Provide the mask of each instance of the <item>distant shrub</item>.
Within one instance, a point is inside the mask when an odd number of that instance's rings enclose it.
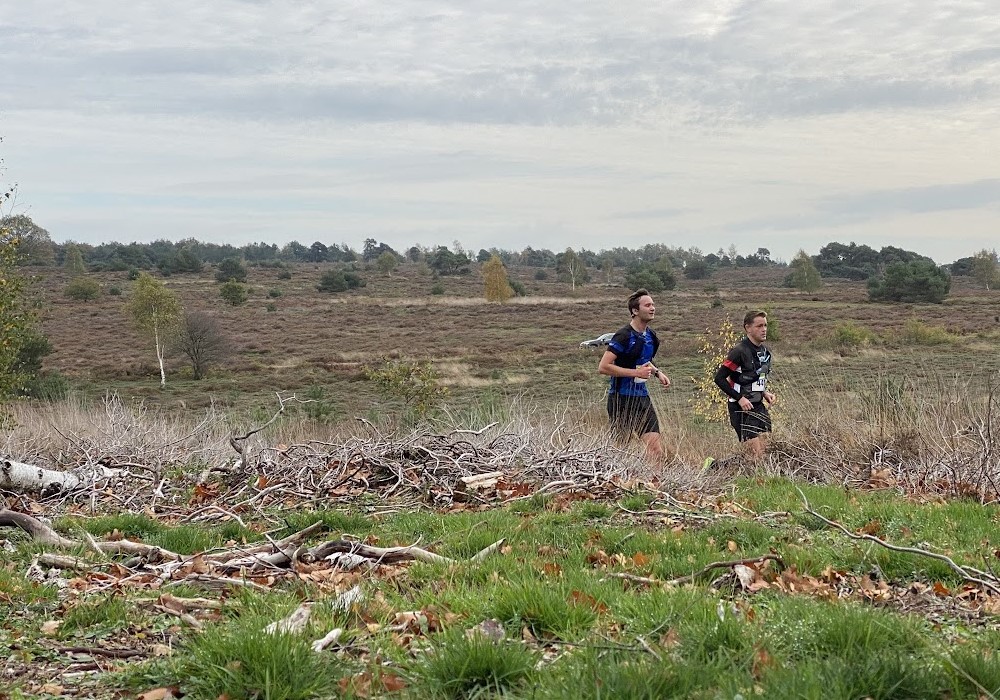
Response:
[[[442,283],[438,282],[433,285],[430,290],[430,295],[441,295],[445,294],[445,288]]]
[[[141,274],[139,269],[133,267],[128,270],[127,275],[127,279],[131,281],[137,280]]]
[[[108,294],[112,296],[121,296],[122,292],[121,288],[113,284],[108,290]]]
[[[911,262],[896,262],[887,266],[883,275],[870,278],[868,284],[869,296],[872,301],[919,302],[942,303],[950,291],[951,277],[931,260],[916,260]]]
[[[241,282],[245,282],[247,278],[247,271],[244,265],[240,261],[235,258],[226,258],[219,263],[215,277],[217,282],[224,283],[231,281]]]
[[[268,297],[273,298],[280,298],[283,294],[282,290],[277,288],[273,288],[268,291]]]
[[[266,306],[266,311],[269,312],[276,312],[277,310],[277,305],[273,303],[268,303]]]
[[[780,320],[770,306],[765,306],[763,309],[767,315],[768,328],[767,329],[767,341],[777,342],[780,341],[782,337]]]
[[[835,348],[842,351],[856,351],[864,347],[870,346],[876,343],[878,339],[877,335],[869,329],[852,322],[844,322],[839,324],[831,331],[830,338]]]
[[[548,277],[548,272],[544,269],[538,269],[534,275],[534,279],[538,281],[545,281]]]
[[[245,285],[235,280],[231,280],[224,283],[220,288],[220,297],[229,304],[233,306],[238,306],[243,304],[249,299],[249,291]]]
[[[524,283],[519,280],[508,278],[508,283],[516,296],[519,297],[527,296],[528,292],[527,288]]]
[[[292,278],[292,274],[290,270],[286,269],[281,269],[277,274],[277,279],[282,280],[287,280]]]
[[[714,296],[711,302],[711,308],[721,308],[723,305],[723,300],[718,296]]]
[[[422,417],[449,393],[447,388],[440,385],[438,373],[429,362],[393,360],[385,360],[379,365],[362,368],[364,377],[378,386],[388,398],[400,400],[408,411],[412,412],[417,417]]]
[[[942,327],[927,324],[912,317],[905,322],[899,337],[902,342],[910,345],[925,346],[941,345],[955,342],[955,336]]]
[[[78,301],[91,301],[97,299],[100,295],[100,286],[98,282],[84,275],[80,275],[72,279],[66,286],[64,290],[65,296]]]
[[[352,271],[334,270],[330,270],[322,276],[317,287],[318,291],[326,293],[337,293],[352,289],[366,286],[366,281],[359,275]]]
[[[676,285],[676,279],[672,269],[663,263],[658,266],[647,265],[632,266],[625,274],[625,286],[630,289],[645,288],[653,293],[674,289]]]

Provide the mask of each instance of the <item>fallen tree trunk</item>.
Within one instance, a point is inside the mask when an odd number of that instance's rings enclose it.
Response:
[[[0,461],[0,489],[12,491],[20,493],[27,492],[31,493],[38,492],[45,494],[55,493],[72,490],[79,487],[82,483],[80,477],[68,472],[61,472],[11,460],[4,459]]]

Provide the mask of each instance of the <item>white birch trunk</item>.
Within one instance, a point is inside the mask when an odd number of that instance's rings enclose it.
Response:
[[[72,490],[81,485],[81,478],[71,473],[55,471],[32,465],[4,459],[0,459],[0,489],[21,493],[26,492],[61,491]]]
[[[161,388],[164,388],[166,380],[165,375],[164,363],[163,359],[164,349],[160,341],[158,327],[154,326],[154,336],[156,348],[156,352],[161,376]]]

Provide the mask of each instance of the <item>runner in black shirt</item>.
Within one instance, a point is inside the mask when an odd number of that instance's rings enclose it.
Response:
[[[752,458],[756,461],[765,453],[765,435],[771,432],[771,418],[767,408],[777,400],[767,388],[767,381],[771,366],[771,353],[764,345],[767,334],[767,317],[764,311],[746,313],[744,320],[745,339],[731,349],[715,376],[715,383],[729,398],[728,406],[731,423],[741,442],[746,444]]]

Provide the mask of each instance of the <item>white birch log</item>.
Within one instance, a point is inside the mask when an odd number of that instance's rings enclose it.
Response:
[[[81,479],[74,474],[47,469],[37,466],[5,459],[0,459],[0,489],[18,492],[56,492],[73,490],[81,485]]]

